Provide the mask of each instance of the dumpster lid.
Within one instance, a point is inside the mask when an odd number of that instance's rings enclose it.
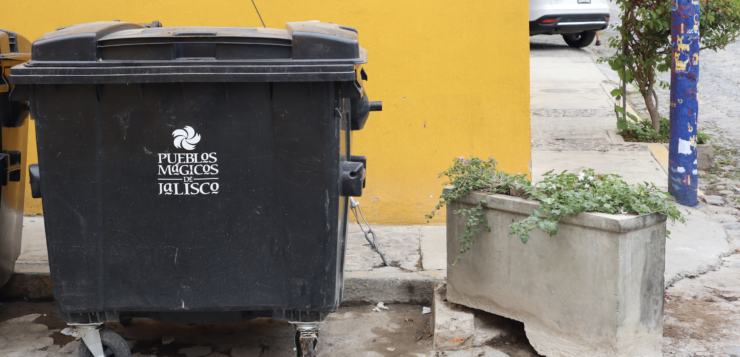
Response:
[[[355,79],[355,66],[367,62],[367,52],[359,46],[357,29],[349,27],[316,21],[287,23],[284,29],[227,27],[167,27],[149,28],[139,24],[113,21],[82,24],[65,27],[44,35],[34,42],[31,61],[11,72],[11,82],[18,84],[112,83],[211,81],[351,81]]]
[[[287,40],[291,40],[290,32],[282,29],[264,28],[215,27],[175,27],[149,28],[119,31],[109,34],[98,41],[107,41],[127,39],[139,39],[144,38],[151,39],[156,38],[179,37],[208,37],[213,38],[236,37],[259,38],[279,38]],[[123,40],[118,42],[125,43]]]
[[[0,29],[0,60],[16,60],[25,62],[31,58],[31,43],[24,37],[14,32]]]

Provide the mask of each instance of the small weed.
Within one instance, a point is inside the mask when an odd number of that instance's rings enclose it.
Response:
[[[712,145],[717,155],[731,154],[729,155],[734,156],[740,154],[740,150],[732,148],[728,148],[717,145]]]
[[[715,162],[715,167],[722,167],[730,165],[734,165],[733,161],[728,159],[720,159]]]

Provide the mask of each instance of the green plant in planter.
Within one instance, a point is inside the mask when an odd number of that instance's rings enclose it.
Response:
[[[452,166],[437,177],[447,176],[449,180],[443,185],[453,185],[452,189],[444,192],[438,205],[426,218],[431,220],[442,207],[475,191],[485,193],[496,193],[520,197],[540,201],[540,205],[528,218],[510,225],[510,236],[518,235],[524,244],[530,239],[530,232],[536,227],[552,236],[557,234],[559,221],[567,215],[583,212],[600,212],[614,214],[645,214],[657,212],[664,214],[673,221],[678,220],[685,223],[680,211],[671,203],[672,197],[649,183],[628,186],[618,175],[607,175],[597,174],[591,169],[576,174],[565,171],[557,175],[550,171],[545,174],[542,181],[532,185],[525,174],[509,174],[498,170],[496,161],[490,157],[487,161],[471,156],[470,159],[459,157],[455,159]],[[458,238],[460,246],[460,254],[452,265],[455,266],[463,254],[472,248],[474,235],[482,229],[491,230],[485,217],[483,205],[487,202],[481,199],[476,206],[470,209],[460,209],[452,213],[468,216],[464,235]]]
[[[597,212],[613,214],[647,214],[657,212],[665,215],[673,221],[678,220],[685,224],[685,219],[677,208],[671,203],[672,197],[667,193],[660,190],[651,183],[629,185],[622,180],[620,176],[611,174],[596,174],[592,168],[576,174],[565,171],[557,175],[551,170],[544,175],[543,180],[532,186],[524,187],[524,194],[529,199],[540,201],[540,205],[528,218],[510,225],[511,231],[509,235],[519,235],[524,244],[530,239],[530,233],[535,226],[551,236],[558,233],[558,223],[564,216],[585,212]]]
[[[490,157],[487,161],[471,156],[469,160],[462,156],[455,159],[452,166],[438,175],[438,179],[445,175],[448,179],[443,185],[453,185],[452,189],[443,193],[442,198],[433,211],[425,217],[431,220],[437,211],[454,200],[461,198],[474,191],[521,196],[524,187],[532,186],[525,174],[510,174],[497,170],[497,161]],[[481,200],[475,208],[456,210],[453,214],[462,214],[468,217],[464,236],[459,238],[460,248],[460,253],[453,265],[457,263],[463,253],[469,250],[474,242],[473,235],[483,229],[490,231],[483,207],[485,200]]]

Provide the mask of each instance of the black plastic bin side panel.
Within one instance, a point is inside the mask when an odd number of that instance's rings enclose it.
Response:
[[[336,309],[342,281],[335,278],[340,274],[338,228],[333,222],[340,214],[339,157],[340,125],[334,114],[334,87],[332,82],[316,83],[191,83],[91,85],[41,85],[36,87],[37,124],[43,191],[64,193],[44,196],[50,260],[55,296],[63,311],[238,311],[276,309],[298,309],[328,311]],[[194,154],[212,168],[209,174],[174,175],[168,160],[175,160],[176,154]],[[191,151],[174,147],[173,132],[188,126],[201,138]],[[184,192],[184,184],[209,184],[205,190]],[[178,184],[178,189],[163,192],[161,184]]]
[[[45,211],[53,214],[45,214],[45,226],[50,264],[55,270],[51,277],[56,297],[68,297],[69,307],[85,311],[98,310],[102,307],[101,300],[96,297],[99,292],[99,260],[97,255],[100,227],[96,189],[97,185],[95,105],[97,100],[95,85],[71,85],[67,86],[37,85],[34,91],[37,114],[36,127],[39,152],[39,165],[41,176],[51,177],[41,183],[47,194],[42,201]]]
[[[273,109],[275,118],[275,129],[277,140],[277,159],[281,193],[280,200],[287,215],[291,217],[282,228],[285,239],[283,263],[285,269],[284,276],[290,278],[286,283],[286,296],[290,301],[288,305],[307,310],[334,311],[339,305],[339,296],[335,293],[344,281],[336,280],[336,269],[342,269],[341,262],[336,259],[337,250],[342,248],[334,221],[339,214],[338,202],[347,198],[340,197],[340,138],[342,133],[340,120],[335,114],[336,92],[333,82],[314,82],[310,83],[274,83]]]
[[[349,223],[349,197],[342,197],[338,209],[338,239],[340,243],[340,247],[336,253],[336,258],[339,263],[339,267],[336,272],[336,281],[340,282],[336,287],[335,295],[339,297],[338,304],[340,303],[343,295],[344,270],[346,246],[347,242],[347,226]],[[339,99],[337,107],[341,108],[339,119],[341,128],[340,137],[340,165],[351,157],[351,138],[352,134],[350,122],[350,99]],[[343,184],[340,176],[338,179],[339,188]]]
[[[106,221],[111,221],[103,233],[115,249],[107,251],[106,281],[124,280],[106,290],[106,299],[111,307],[123,310],[135,310],[147,305],[158,310],[181,309],[236,308],[239,304],[270,305],[267,297],[280,295],[281,289],[269,274],[280,274],[280,267],[275,271],[270,263],[255,264],[275,250],[276,238],[269,235],[269,228],[279,223],[274,188],[274,145],[268,84],[176,83],[172,84],[104,85],[102,100],[103,133],[106,139],[104,173],[127,178],[121,189],[105,188],[103,193]],[[201,139],[192,151],[177,149],[173,144],[173,131],[190,126]],[[177,163],[174,153],[196,154],[196,158],[185,158],[178,171],[197,175],[174,174]],[[221,296],[218,303],[214,306],[213,292]],[[256,285],[262,288],[246,296]],[[138,104],[131,99],[143,98]]]

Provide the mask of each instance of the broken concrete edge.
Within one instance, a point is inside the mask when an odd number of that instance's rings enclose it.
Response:
[[[465,306],[452,303],[447,300],[446,282],[439,281],[434,283],[434,297],[432,305],[432,313],[430,323],[433,334],[434,347],[439,350],[449,351],[460,350],[467,350],[478,347],[491,346],[497,342],[501,342],[503,338],[511,334],[511,329],[516,321]],[[509,356],[499,351],[495,356]]]
[[[446,271],[442,270],[434,271],[408,272],[362,271],[345,272],[342,305],[375,304],[382,301],[387,304],[423,304],[430,306],[432,302],[434,282],[446,280]],[[50,273],[14,273],[9,282],[0,289],[0,298],[11,300],[20,299],[32,301],[53,300],[53,294]]]
[[[701,267],[697,270],[691,271],[681,271],[677,273],[673,276],[666,279],[665,284],[665,288],[666,290],[672,286],[676,283],[684,279],[690,278],[694,278],[712,271],[716,271],[720,269],[723,263],[723,258],[736,254],[737,253],[733,251],[729,251],[721,254],[713,261],[706,264]]]
[[[449,350],[472,346],[475,335],[475,331],[474,316],[472,312],[460,308],[460,305],[455,305],[451,304],[446,301],[446,283],[440,282],[434,285],[432,308],[433,313],[430,322],[433,333],[434,347],[438,349]]]
[[[682,211],[688,211],[685,224],[678,222],[669,222],[667,227],[672,233],[666,244],[666,260],[665,283],[666,289],[683,279],[696,277],[720,269],[724,258],[737,253],[735,244],[740,243],[740,233],[728,228],[738,224],[736,215],[740,214],[740,210],[730,207],[713,206],[701,204],[695,207],[687,207],[674,203],[674,205]],[[723,216],[729,217],[726,224],[722,220]]]

